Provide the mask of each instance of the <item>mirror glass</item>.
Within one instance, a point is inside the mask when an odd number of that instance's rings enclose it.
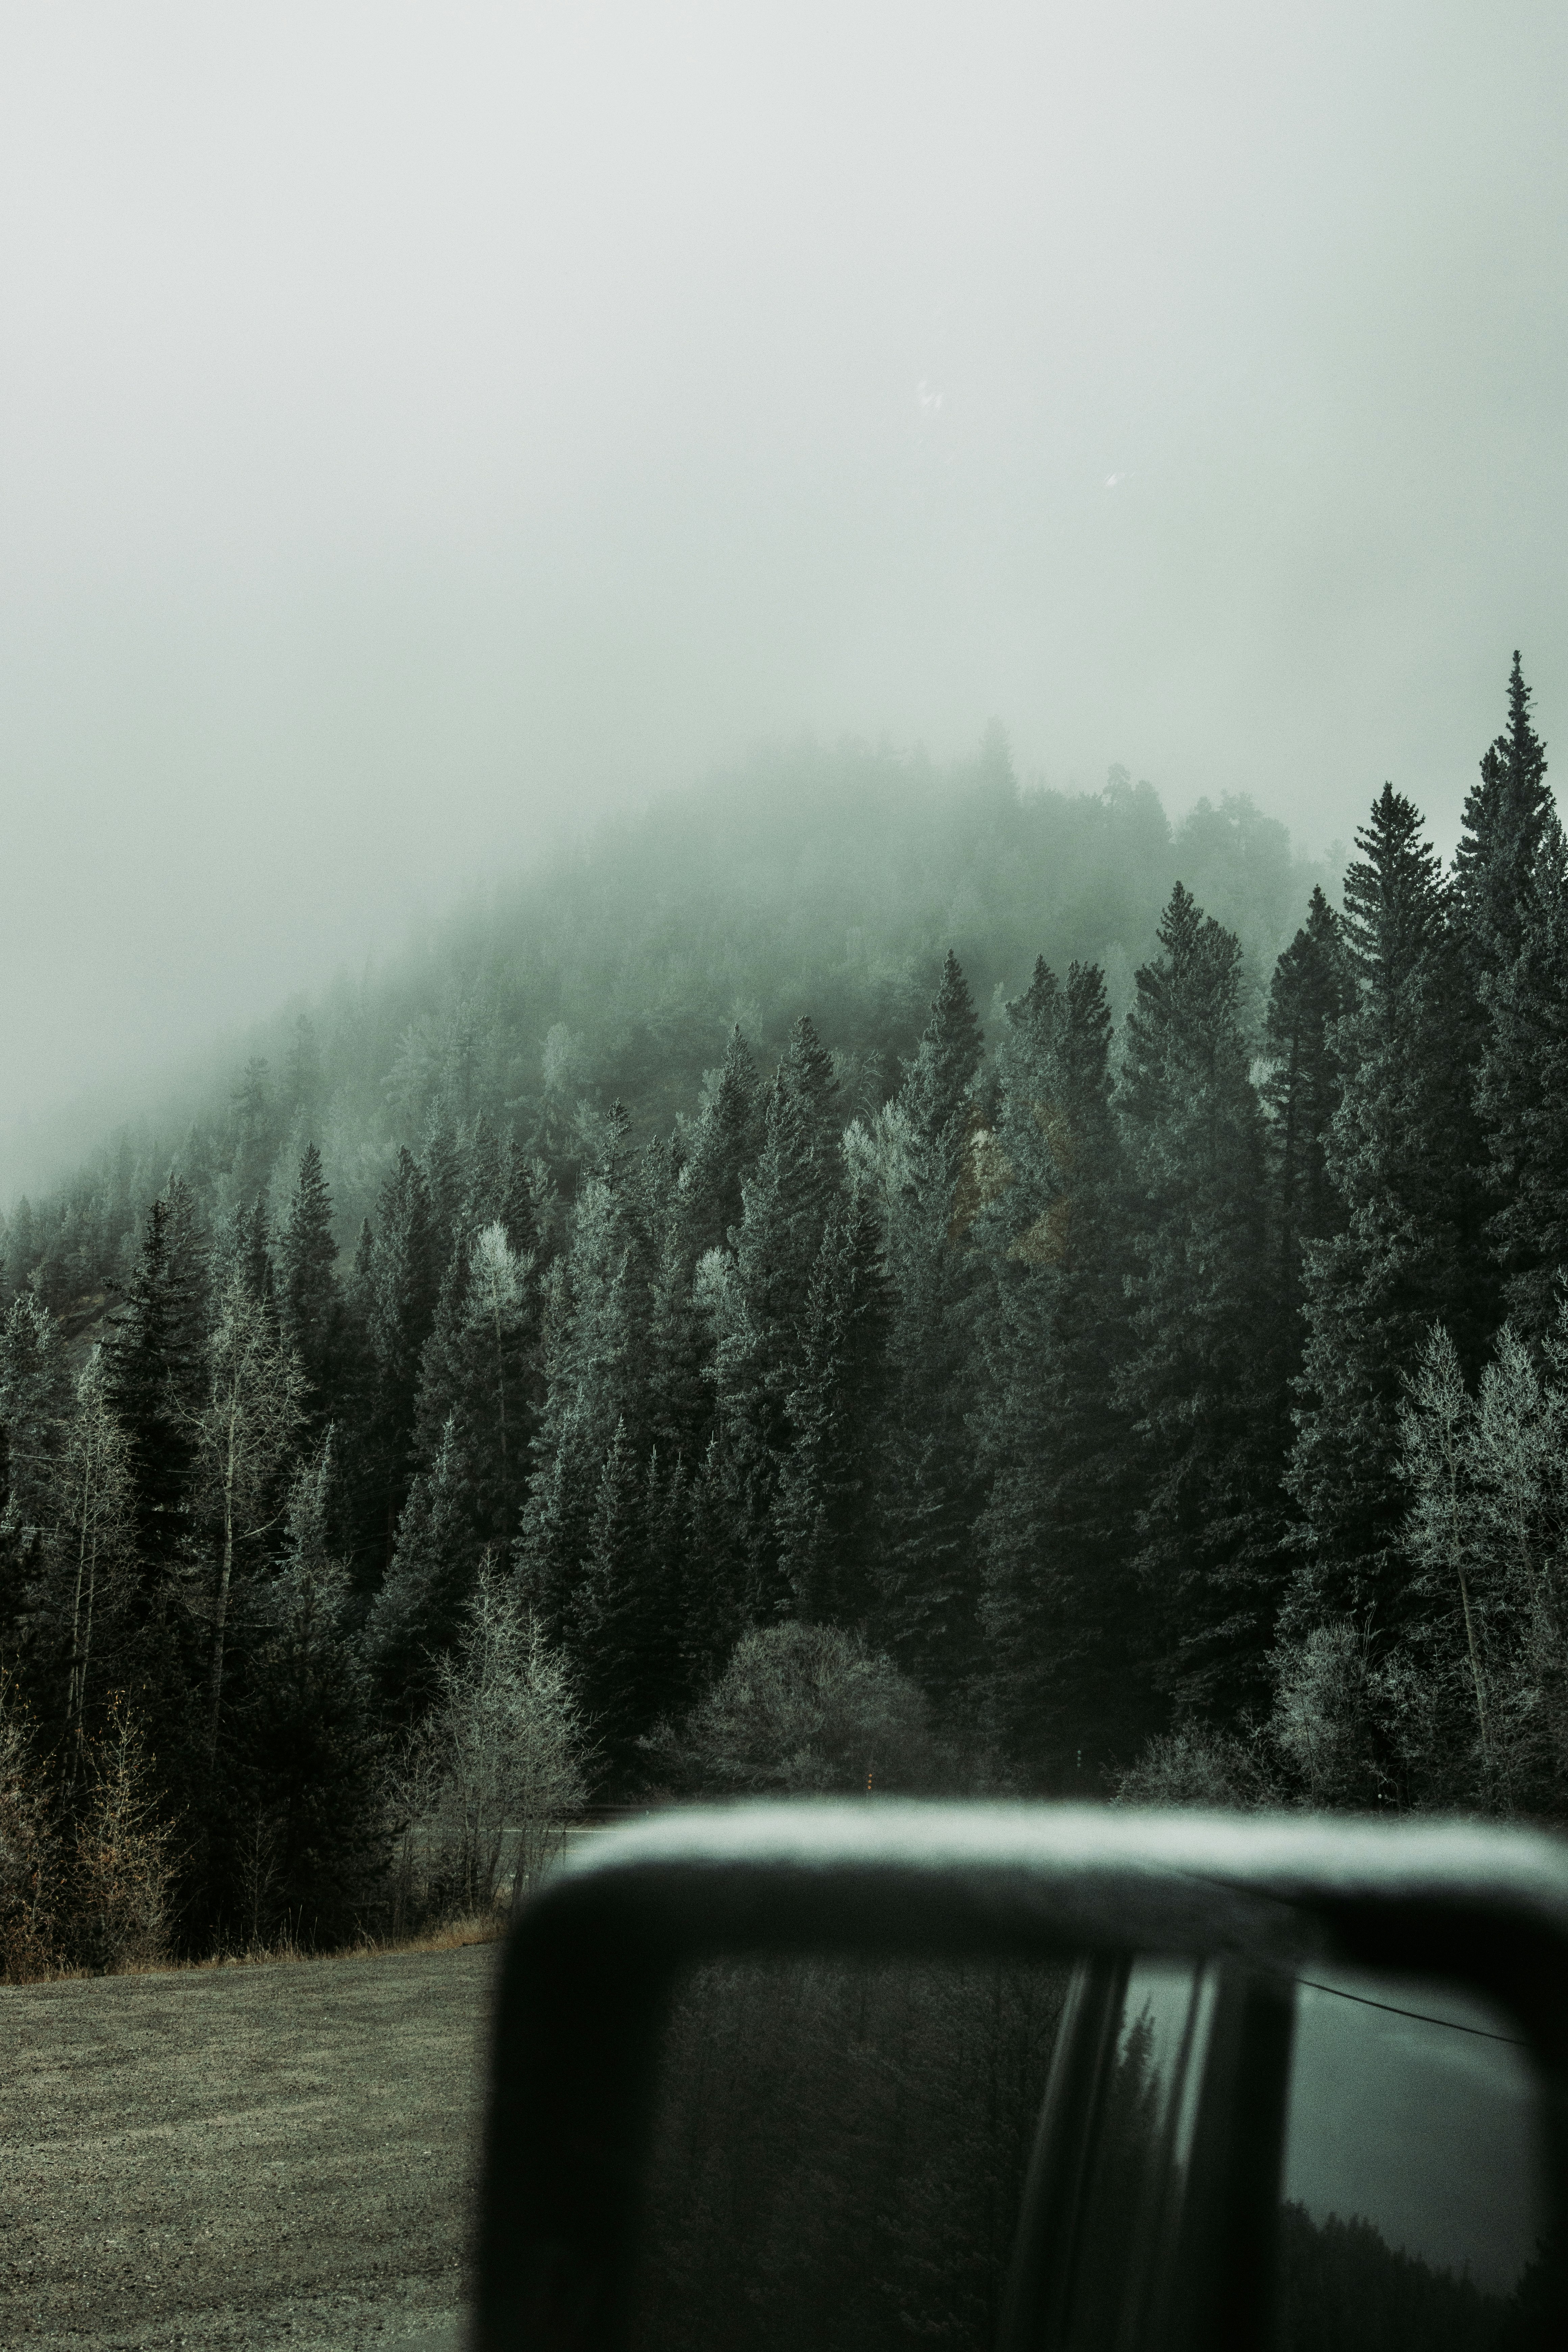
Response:
[[[638,2352],[907,2352],[912,2342],[975,2348],[995,2342],[1019,2206],[1071,1972],[1065,1965],[790,1959],[719,1962],[693,1971],[678,1992],[664,2047],[633,2333]]]
[[[1528,2048],[1507,2013],[1449,1986],[1335,1971],[1298,1980],[1295,2037],[1286,2135],[1279,2264],[1279,2352],[1391,2352],[1405,2345],[1478,2352],[1541,2341],[1536,2322],[1544,2316],[1546,2215],[1541,2093]]]
[[[1101,1962],[1078,1974],[1066,1964],[767,1958],[718,1961],[690,1971],[676,1989],[661,2048],[630,2340],[637,2352],[996,2351],[1017,2261],[1009,2352],[1153,2352],[1206,2305],[1202,2264],[1216,2263],[1213,2207],[1227,2132],[1259,2079],[1272,2080],[1281,2186],[1273,2243],[1273,2352],[1510,2352],[1552,2343],[1542,2092],[1517,2026],[1502,2012],[1456,1989],[1335,1971],[1283,1982],[1193,1961]],[[1270,2185],[1258,2175],[1257,2233],[1269,2238]],[[1249,2021],[1267,2013],[1277,2021],[1271,2063]],[[1293,2006],[1289,2075],[1280,2112],[1285,2020]]]

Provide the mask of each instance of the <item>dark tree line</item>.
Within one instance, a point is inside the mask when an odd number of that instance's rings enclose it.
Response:
[[[1553,1433],[1568,1417],[1568,1343],[1558,1298],[1568,1233],[1568,862],[1516,657],[1506,730],[1482,762],[1454,871],[1443,872],[1411,803],[1385,786],[1360,833],[1337,912],[1319,888],[1261,1003],[1239,939],[1177,881],[1120,1023],[1100,965],[1045,963],[982,1027],[960,960],[949,950],[922,1027],[879,1086],[800,1014],[768,1066],[738,1024],[694,1102],[661,1130],[583,1099],[565,1136],[444,1103],[394,1151],[352,1249],[341,1249],[313,1120],[322,1113],[308,1023],[287,1076],[297,1151],[286,1187],[265,1181],[286,1145],[267,1071],[251,1065],[232,1104],[225,1168],[187,1164],[92,1267],[108,1318],[82,1328],[14,1225],[0,1377],[5,1479],[0,1646],[66,1807],[111,1703],[133,1707],[182,1849],[184,1933],[210,1938],[249,1907],[335,1934],[374,1905],[388,1839],[384,1759],[425,1717],[483,1574],[505,1577],[593,1719],[605,1793],[642,1787],[745,1636],[795,1623],[839,1628],[888,1654],[932,1711],[942,1753],[1003,1786],[1366,1802],[1455,1801],[1560,1811],[1568,1761],[1568,1664],[1560,1630],[1568,1507]],[[121,1168],[94,1212],[112,1230]]]

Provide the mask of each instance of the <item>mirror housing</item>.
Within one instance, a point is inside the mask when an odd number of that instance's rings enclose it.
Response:
[[[735,1805],[671,1813],[595,1837],[527,1899],[510,1931],[500,1978],[478,2226],[474,2335],[477,2352],[623,2352],[663,2018],[680,1971],[718,1956],[808,1954],[896,1958],[1065,1958],[1119,1964],[1136,1955],[1203,1960],[1223,1970],[1217,2079],[1194,2168],[1202,2189],[1201,2224],[1168,2340],[1173,2345],[1264,2342],[1289,2052],[1285,1979],[1309,1969],[1353,1969],[1446,1980],[1509,2011],[1531,2046],[1542,2084],[1549,2214],[1561,2240],[1568,2198],[1568,1851],[1542,1834],[1487,1827],[1004,1805],[856,1801]],[[1003,2338],[1005,2352],[1051,2340],[1052,2250],[1073,2202],[1071,2103],[1089,2095],[1071,2056],[1094,2040],[1081,2030],[1068,2037],[1029,2184]]]

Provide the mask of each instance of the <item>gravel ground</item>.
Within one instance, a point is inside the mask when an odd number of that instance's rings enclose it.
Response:
[[[477,2141],[489,1993],[498,1946],[448,1951],[0,1989],[0,2343],[77,2347],[87,2352],[158,2352],[173,2347],[300,2352],[456,2352],[459,2332],[466,2219]]]

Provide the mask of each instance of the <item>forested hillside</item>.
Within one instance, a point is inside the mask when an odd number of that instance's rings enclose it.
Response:
[[[1568,866],[1517,660],[1504,731],[1482,761],[1454,872],[1443,873],[1411,801],[1384,787],[1338,890],[1245,802],[1199,807],[1173,832],[1146,784],[1077,797],[1019,791],[999,735],[959,774],[865,751],[800,755],[657,811],[436,933],[397,969],[289,1017],[184,1133],[123,1137],[95,1167],[9,1221],[3,1352],[5,1782],[10,1941],[101,1937],[127,1853],[187,1945],[277,1931],[328,1938],[382,1911],[494,1891],[469,1780],[504,1749],[508,1818],[648,1789],[937,1786],[1560,1812],[1568,1750],[1562,1609],[1568,1420]]]

